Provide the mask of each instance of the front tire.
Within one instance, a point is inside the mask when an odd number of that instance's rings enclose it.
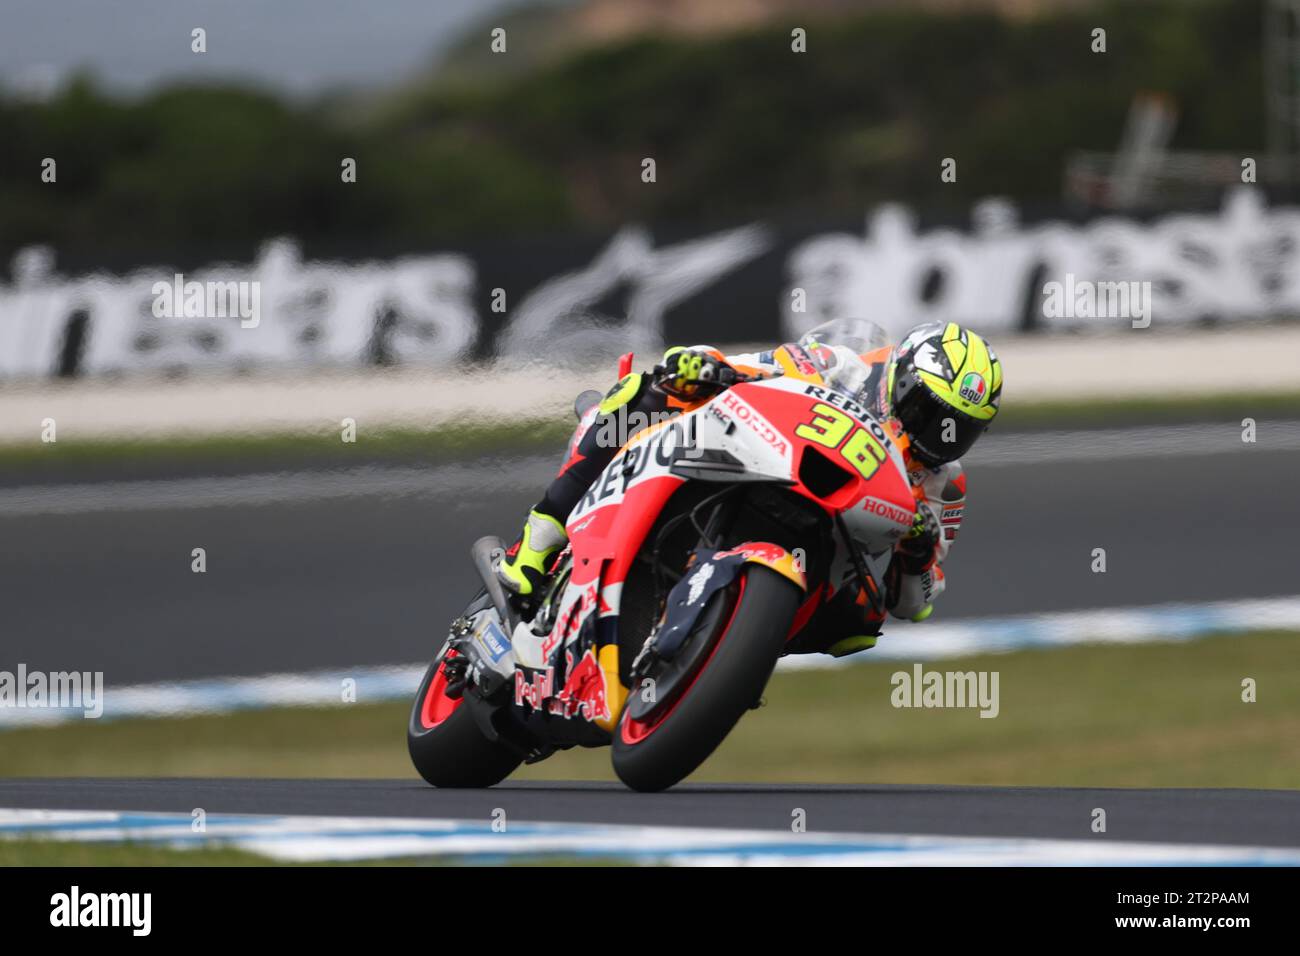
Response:
[[[643,722],[633,720],[626,706],[615,730],[612,745],[612,765],[619,778],[633,790],[653,792],[673,786],[698,768],[723,741],[746,711],[760,698],[780,655],[803,594],[791,581],[760,565],[748,564],[738,576],[732,611],[716,634],[694,636],[715,642],[712,650],[680,696]]]
[[[463,697],[455,700],[445,695],[447,680],[443,670],[444,658],[441,653],[426,671],[415,699],[408,725],[408,750],[415,768],[430,785],[442,788],[482,788],[495,785],[511,774],[522,761],[514,752],[483,735]]]

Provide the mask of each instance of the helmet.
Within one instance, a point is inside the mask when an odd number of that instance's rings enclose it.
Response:
[[[997,414],[1002,383],[1000,360],[982,337],[954,323],[936,323],[919,326],[908,333],[892,353],[886,385],[890,409],[908,435],[913,457],[931,468],[957,459],[967,452]]]

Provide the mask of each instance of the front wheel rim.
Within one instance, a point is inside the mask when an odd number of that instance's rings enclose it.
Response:
[[[709,653],[683,689],[669,705],[654,714],[646,721],[637,720],[631,717],[630,711],[625,709],[623,717],[619,724],[619,735],[623,744],[635,746],[653,734],[678,708],[707,669],[729,632],[742,603],[747,575],[741,574],[738,579],[738,588],[734,602],[725,624],[718,634]]]
[[[448,650],[429,683],[422,702],[420,716],[421,725],[426,731],[434,729],[450,717],[463,702],[463,697],[452,699],[446,695],[448,680],[445,672],[446,661],[457,654],[454,650]]]

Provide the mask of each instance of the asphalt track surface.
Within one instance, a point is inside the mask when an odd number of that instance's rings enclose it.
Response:
[[[108,685],[417,661],[430,655],[446,623],[474,591],[475,577],[466,557],[471,541],[485,533],[512,534],[556,462],[548,458],[270,478],[191,479],[142,485],[87,483],[31,491],[0,486],[0,598],[4,611],[0,670],[25,662],[29,669],[103,671]],[[968,516],[946,566],[949,584],[934,619],[1297,594],[1292,530],[1300,526],[1300,499],[1290,486],[1300,471],[1300,441],[1270,447],[1263,427],[1258,445],[1242,445],[1237,425],[1216,425],[1207,453],[1090,456],[1089,433],[1011,466],[971,464]],[[191,573],[191,550],[206,548],[207,573]],[[1094,548],[1106,549],[1107,573],[1091,572]],[[1001,447],[1010,452],[1031,447],[1008,435]]]
[[[0,478],[0,594],[6,627],[0,637],[0,668],[102,670],[110,684],[415,661],[430,653],[441,629],[476,585],[464,555],[479,534],[511,534],[555,463],[540,459],[280,476],[272,479],[174,474],[149,485],[96,478],[32,490]],[[1045,453],[1012,436],[1002,447],[1023,459],[993,467],[970,463],[970,509],[947,566],[950,584],[937,613],[951,619],[1073,609],[1296,594],[1290,530],[1300,526],[1300,500],[1288,486],[1300,472],[1300,442],[1243,447],[1228,422],[1205,453],[1093,454],[1089,433]],[[892,833],[1300,847],[1300,791],[1146,790],[893,786],[685,785],[663,794],[634,794],[617,785],[580,783],[510,784],[484,791],[438,791],[412,780],[0,779],[0,806],[18,808],[240,813],[487,819],[499,807],[516,820],[788,830],[793,808],[804,808],[812,832]],[[1107,835],[1092,834],[1089,826],[1097,806],[1107,811]],[[208,573],[192,574],[190,551],[206,548]],[[1108,573],[1091,573],[1093,548],[1106,548]]]
[[[789,831],[792,810],[805,809],[808,832],[877,833],[1131,841],[1282,847],[1300,846],[1300,791],[1172,790],[910,786],[685,785],[660,794],[636,794],[610,783],[515,783],[484,790],[436,790],[413,780],[147,779],[0,779],[0,807],[17,808],[142,811],[188,813],[200,806],[209,814],[315,815],[490,820],[498,807],[511,819],[525,822],[608,823]],[[1094,808],[1105,808],[1108,828],[1104,836],[1091,832]]]

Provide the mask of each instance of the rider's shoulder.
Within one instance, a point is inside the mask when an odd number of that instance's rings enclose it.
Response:
[[[928,488],[943,489],[950,485],[964,489],[965,485],[965,470],[960,460],[956,460],[933,467],[926,466],[914,461],[909,462],[909,475],[914,485],[924,485]]]
[[[941,499],[945,502],[958,502],[965,498],[967,486],[965,470],[960,460],[955,460],[944,465],[936,470],[935,485]]]

